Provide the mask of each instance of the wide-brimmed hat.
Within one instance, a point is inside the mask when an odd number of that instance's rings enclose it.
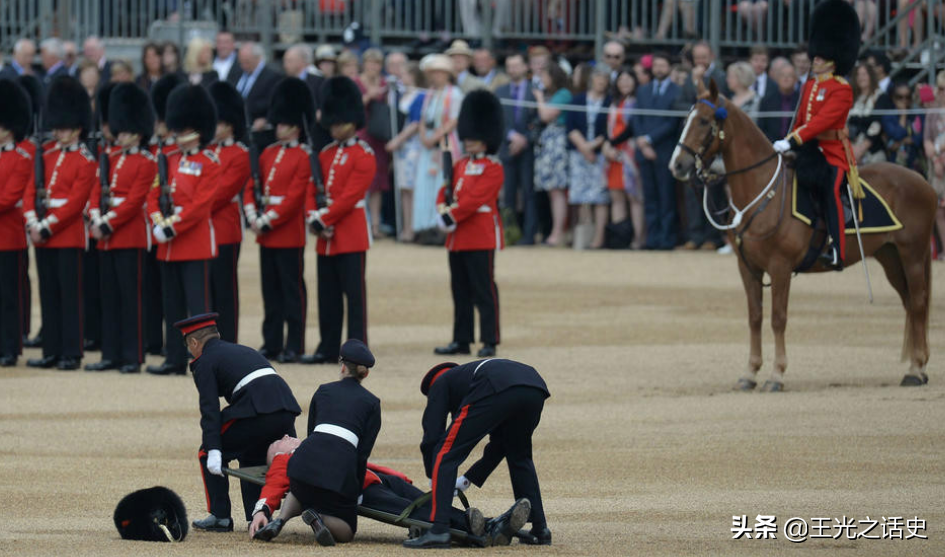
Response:
[[[452,41],[450,46],[445,52],[445,54],[450,56],[455,55],[459,55],[472,56],[474,52],[466,41],[459,39]]]
[[[420,69],[425,72],[430,71],[442,71],[450,73],[454,71],[452,60],[446,54],[430,54],[421,59],[420,64]]]

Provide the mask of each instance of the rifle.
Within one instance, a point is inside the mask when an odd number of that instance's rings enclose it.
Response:
[[[102,130],[103,118],[100,112],[98,124],[99,126],[97,143],[99,168],[99,176],[101,188],[100,201],[100,209],[102,216],[106,215],[109,211],[111,207],[110,176],[110,166],[107,149],[107,144]]]
[[[445,190],[444,195],[444,200],[447,207],[453,205],[453,168],[452,153],[449,149],[449,145],[448,136],[444,136],[440,143],[442,154],[443,186]]]
[[[251,123],[247,111],[246,118],[247,125],[246,128],[247,143],[251,173],[251,178],[253,182],[253,197],[257,212],[261,213],[264,209],[263,188],[260,175],[259,160],[259,153],[253,137],[253,131],[251,127]]]
[[[45,171],[43,157],[42,130],[41,121],[41,112],[39,112],[34,122],[34,140],[36,144],[36,151],[34,159],[35,210],[36,215],[39,220],[45,218],[47,209],[46,202],[47,193],[45,186]]]
[[[163,150],[164,144],[162,139],[158,135],[157,142],[157,157],[158,175],[160,191],[159,202],[159,210],[164,218],[170,218],[173,214],[173,201],[171,197],[171,190],[168,181],[168,165],[166,155]]]
[[[314,149],[313,138],[310,132],[307,118],[303,115],[302,121],[303,127],[303,131],[306,137],[306,142],[309,147],[309,161],[311,172],[316,188],[316,209],[324,208],[326,204],[326,193],[321,170],[318,154]]]

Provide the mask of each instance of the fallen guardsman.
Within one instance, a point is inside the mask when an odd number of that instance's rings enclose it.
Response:
[[[430,515],[432,502],[422,491],[415,487],[407,476],[393,469],[368,463],[358,514],[387,523],[402,525],[423,530],[432,526],[427,520]],[[298,501],[291,492],[286,471],[296,448],[301,444],[301,440],[287,436],[271,444],[267,456],[270,466],[265,475],[265,482],[249,528],[251,538],[270,542],[278,535],[288,520],[300,514],[318,536],[317,525],[307,519]],[[503,515],[487,521],[478,509],[470,508],[464,511],[452,506],[449,513],[450,528],[454,541],[471,546],[491,546],[496,539],[509,539],[523,524],[514,523],[513,517],[528,514],[512,511],[529,505],[527,500],[520,500]],[[279,517],[273,518],[273,513],[281,507]]]

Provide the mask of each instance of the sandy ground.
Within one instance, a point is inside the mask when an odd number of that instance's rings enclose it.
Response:
[[[599,253],[520,248],[503,251],[497,259],[504,336],[499,355],[536,365],[553,391],[535,438],[535,456],[555,545],[549,548],[507,547],[477,553],[581,555],[750,555],[771,554],[944,555],[945,547],[945,381],[941,348],[945,323],[945,265],[935,264],[928,387],[907,389],[896,386],[907,368],[899,360],[904,312],[877,263],[871,264],[876,303],[868,305],[860,268],[840,274],[801,277],[793,284],[788,333],[787,393],[773,394],[731,392],[748,354],[745,301],[733,258],[701,253]],[[273,544],[251,543],[244,531],[228,534],[193,533],[179,545],[120,541],[111,519],[114,506],[126,492],[160,483],[181,493],[192,519],[206,516],[196,454],[200,439],[196,391],[190,377],[159,377],[28,370],[24,366],[0,372],[0,555],[300,555],[322,550],[340,554],[401,554],[406,530],[362,519],[356,543],[330,550],[313,548],[310,530],[295,520]],[[379,361],[365,385],[383,400],[383,428],[371,460],[403,470],[425,486],[418,448],[423,402],[417,386],[425,370],[437,361],[431,347],[450,340],[451,308],[445,250],[391,244],[377,243],[369,254],[368,281],[371,344]],[[859,520],[899,517],[925,519],[927,540],[817,539],[795,544],[785,539],[783,528],[789,517]],[[240,265],[242,301],[241,341],[253,346],[260,344],[260,298],[257,249],[247,242]],[[304,408],[318,384],[336,379],[337,366],[279,365]],[[503,511],[512,501],[507,472],[502,467],[481,490],[472,487],[469,499],[488,515]],[[777,516],[777,540],[732,540],[733,515],[745,515],[751,528],[758,514]],[[318,338],[314,294],[309,302],[308,350]],[[766,321],[764,378],[770,371],[772,342]],[[307,251],[309,291],[314,293],[314,255]],[[231,483],[234,511],[239,514],[238,485]],[[882,535],[881,524],[866,535]]]

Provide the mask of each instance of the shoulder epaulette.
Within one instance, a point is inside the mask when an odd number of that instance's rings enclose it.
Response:
[[[364,140],[359,138],[357,142],[368,154],[374,154],[373,148],[365,141]]]
[[[142,155],[142,156],[151,161],[156,161],[156,157],[147,149],[139,149],[138,154]]]
[[[57,150],[57,147],[54,147],[46,149],[43,152],[43,156],[44,156],[53,152]]]
[[[306,143],[300,143],[299,146],[302,150],[308,154],[310,154],[312,151],[311,147]]]
[[[244,151],[248,151],[249,149],[247,145],[240,141],[236,141],[235,143],[234,141],[234,145],[238,147]]]
[[[333,141],[328,144],[322,148],[320,152],[324,152],[338,145],[338,141]]]
[[[834,76],[834,79],[840,83],[844,85],[849,85],[849,83],[844,77],[840,76]]]
[[[213,162],[219,164],[219,160],[215,153],[211,150],[205,148],[202,152],[205,156]]]
[[[79,153],[81,153],[88,161],[93,162],[97,160],[92,154],[89,150],[84,143],[80,144]]]
[[[32,158],[28,151],[27,151],[21,147],[17,146],[15,149],[16,152],[25,158],[29,160]]]
[[[498,155],[492,154],[486,156],[486,158],[490,161],[496,164],[500,164],[501,165],[502,163]]]

